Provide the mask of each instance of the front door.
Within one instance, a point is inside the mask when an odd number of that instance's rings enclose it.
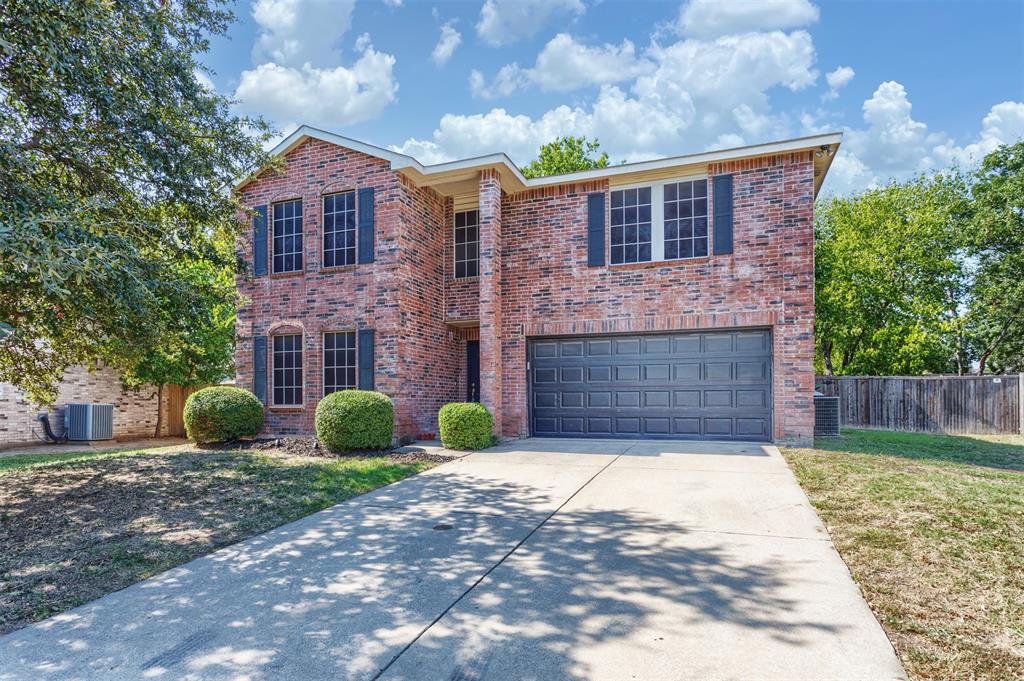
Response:
[[[472,402],[479,402],[480,396],[480,375],[479,352],[479,341],[475,340],[468,340],[466,344],[467,370],[467,401]]]

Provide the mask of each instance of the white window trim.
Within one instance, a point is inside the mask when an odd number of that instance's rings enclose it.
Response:
[[[292,332],[270,333],[268,345],[271,357],[269,362],[270,374],[270,389],[271,395],[270,404],[272,408],[287,409],[303,409],[305,405],[305,395],[307,378],[306,363],[305,332]],[[274,338],[282,336],[294,336],[299,336],[299,343],[301,360],[300,365],[302,380],[300,384],[300,402],[295,404],[280,403],[276,402],[276,386],[275,382],[276,370],[276,354],[274,350]]]
[[[479,207],[474,208],[468,208],[457,211],[453,211],[453,220],[451,224],[451,231],[453,244],[451,253],[452,257],[452,279],[458,281],[475,279],[479,277],[480,273],[480,222]],[[477,244],[477,274],[470,276],[458,276],[456,272],[457,268],[456,248],[458,244],[456,240],[456,220],[455,216],[460,213],[467,213],[470,212],[477,212],[477,240],[474,242],[466,242],[467,247],[471,243]],[[471,260],[465,260],[466,264]]]
[[[707,180],[707,200],[710,209],[711,188],[710,177],[705,174],[693,174],[654,181],[634,183],[627,185],[617,185],[609,188],[609,207],[610,203],[611,192],[651,187],[651,260],[638,262],[674,262],[705,258],[709,257],[712,252],[712,235],[711,216],[709,211],[707,216],[708,224],[708,255],[682,258],[665,259],[664,254],[665,241],[664,236],[664,187],[669,184],[702,180]],[[626,265],[634,265],[639,263],[609,263],[611,267],[616,267]],[[611,245],[610,237],[611,233],[611,214],[609,208],[609,254]]]
[[[338,333],[350,333],[354,334],[355,350],[355,360],[356,382],[354,389],[358,389],[359,379],[359,351],[358,328],[325,329],[321,333],[321,346],[320,350],[321,358],[321,391],[324,397],[331,393],[326,393],[326,383],[325,379],[326,365],[325,359],[326,355],[326,335]]]

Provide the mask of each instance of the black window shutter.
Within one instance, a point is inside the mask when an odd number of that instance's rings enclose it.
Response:
[[[722,254],[729,254],[733,252],[733,175],[720,175],[713,178],[713,201],[714,205],[713,228],[713,253],[717,255]]]
[[[267,336],[256,336],[253,340],[253,370],[254,374],[253,387],[253,391],[256,396],[262,403],[266,404],[267,380]]]
[[[267,232],[268,226],[268,209],[267,205],[255,206],[255,214],[253,217],[253,272],[255,276],[262,276],[267,274],[267,268],[268,236]]]
[[[374,187],[358,189],[358,263],[372,263],[374,259]]]
[[[588,216],[587,221],[588,246],[588,266],[603,266],[605,262],[605,192],[587,194]]]
[[[359,389],[366,390],[374,390],[374,329],[360,329],[358,332],[358,383]]]

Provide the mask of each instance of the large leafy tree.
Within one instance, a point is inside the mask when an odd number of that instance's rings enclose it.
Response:
[[[917,178],[905,183],[895,183],[852,197],[830,199],[817,209],[815,236],[816,301],[817,319],[815,328],[818,370],[833,374],[914,374],[953,370],[958,352],[957,329],[961,327],[961,302],[966,283],[959,230],[966,208],[965,184],[956,173]]]
[[[979,374],[991,369],[998,371],[1024,371],[1024,140],[1014,144],[1001,147],[987,155],[975,175],[971,190],[973,202],[971,218],[964,235],[969,252],[976,264],[976,272],[967,315],[970,341],[977,356]]]
[[[233,17],[222,0],[10,0],[0,5],[0,380],[14,382],[40,402],[53,400],[55,385],[68,365],[99,360],[119,366],[134,366],[190,315],[203,308],[208,294],[192,275],[194,267],[230,268],[233,258],[214,246],[237,229],[235,200],[227,189],[232,179],[268,161],[261,147],[268,129],[262,121],[233,116],[229,101],[204,87],[197,76],[202,70],[197,58],[208,48],[208,36],[223,34]]]
[[[170,299],[162,301],[166,308],[179,310],[178,315],[168,321],[163,334],[156,344],[134,362],[122,367],[122,382],[130,389],[141,390],[154,388],[158,402],[162,401],[165,385],[188,387],[214,384],[233,374],[234,334],[236,293],[234,275],[232,269],[215,267],[205,262],[179,263],[179,275],[191,285],[195,294],[188,297],[186,304],[190,306],[185,310],[180,301]],[[154,436],[159,437],[162,425],[162,408],[158,413]]]
[[[564,136],[541,146],[537,158],[521,170],[527,178],[532,178],[606,167],[610,164],[607,152],[599,152],[600,145],[598,140],[590,141],[585,137]]]

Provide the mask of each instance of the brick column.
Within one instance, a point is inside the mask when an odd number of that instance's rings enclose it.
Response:
[[[494,434],[502,435],[501,315],[501,192],[500,177],[495,169],[486,169],[480,172],[479,185],[479,259],[479,301],[481,401],[491,412],[494,418]]]

